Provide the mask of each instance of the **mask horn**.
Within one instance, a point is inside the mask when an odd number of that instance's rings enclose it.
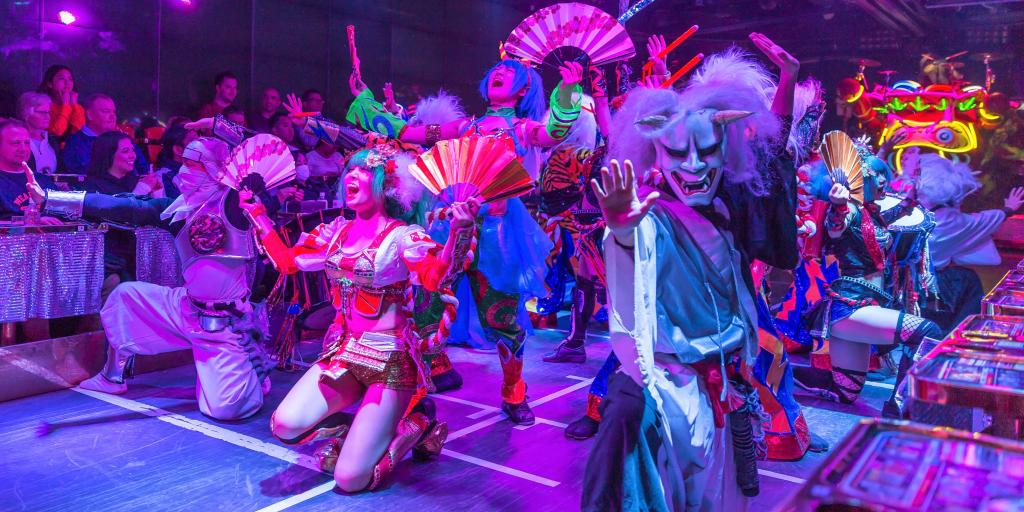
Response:
[[[711,117],[712,122],[720,126],[724,126],[752,115],[753,112],[737,110],[723,110],[714,113]]]
[[[653,131],[662,129],[668,123],[669,119],[667,116],[661,115],[652,115],[639,119],[634,123],[643,130],[644,129]]]

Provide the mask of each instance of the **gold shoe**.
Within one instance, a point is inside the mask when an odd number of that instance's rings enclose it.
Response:
[[[414,460],[421,461],[429,460],[437,457],[441,452],[449,432],[448,426],[446,422],[435,422],[427,433],[422,437],[413,450],[413,456]]]
[[[333,474],[343,444],[348,431],[348,425],[343,425],[338,430],[337,437],[331,438],[324,446],[319,449],[315,455],[318,461],[320,469],[324,472],[329,474]]]

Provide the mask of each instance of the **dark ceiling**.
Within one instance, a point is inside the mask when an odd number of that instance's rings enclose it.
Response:
[[[806,70],[827,80],[857,72],[853,59],[866,58],[880,61],[881,67],[868,73],[869,81],[875,70],[894,69],[900,78],[917,78],[919,61],[923,52],[940,57],[966,50],[972,52],[959,59],[965,63],[964,74],[969,81],[982,82],[985,69],[979,57],[987,51],[1003,58],[992,63],[998,77],[996,88],[1024,97],[1024,73],[1019,65],[1024,49],[1024,1],[928,0],[656,0],[626,24],[639,46],[650,33],[662,33],[670,40],[695,23],[701,30],[673,57],[677,66],[698,51],[710,53],[737,42],[744,44],[751,31],[763,32],[801,59]],[[557,1],[496,0],[528,13]],[[589,0],[610,13],[618,13],[620,0]]]

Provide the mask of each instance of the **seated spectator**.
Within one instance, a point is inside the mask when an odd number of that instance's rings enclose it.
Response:
[[[133,172],[136,156],[134,144],[129,136],[119,131],[111,131],[97,137],[94,144],[85,185],[86,192],[114,195],[129,193],[162,197],[162,185],[157,174],[150,174],[140,177]],[[101,295],[104,301],[111,291],[120,283],[134,279],[135,238],[132,231],[111,227],[104,236],[104,262],[105,276]]]
[[[54,148],[57,143],[55,139],[49,132],[52,107],[50,97],[44,94],[35,92],[26,92],[19,97],[17,109],[19,118],[23,120],[28,127],[30,135],[31,155],[29,165],[36,173],[48,175],[57,172],[57,155]]]
[[[258,110],[249,116],[248,128],[261,133],[271,133],[270,119],[272,116],[280,111],[282,103],[280,92],[276,89],[271,87],[264,90],[261,96]]]
[[[283,112],[279,112],[270,118],[271,133],[284,141],[293,153],[302,152],[302,143],[296,135],[296,128],[288,114]]]
[[[246,117],[243,110],[235,105],[231,105],[223,110],[221,114],[223,116],[228,120],[243,127],[248,127]]]
[[[116,107],[113,99],[105,94],[93,94],[86,98],[84,105],[86,112],[86,124],[82,129],[69,137],[61,154],[63,167],[66,172],[73,174],[85,174],[88,167],[94,141],[100,135],[117,130],[117,116]],[[140,149],[136,146],[135,172],[140,175],[149,172],[149,163]]]
[[[301,98],[303,110],[307,112],[322,112],[324,108],[325,102],[321,92],[315,89],[308,89],[302,93]]]
[[[26,191],[27,179],[23,165],[31,157],[31,151],[29,130],[25,123],[19,120],[0,121],[0,219],[7,220],[15,216],[23,216],[30,204],[30,197]],[[43,188],[53,188],[54,184],[47,175],[38,174],[35,178]],[[43,217],[43,222],[47,224],[61,224],[58,219]]]
[[[332,202],[337,198],[336,183],[341,176],[344,168],[344,158],[338,150],[336,146],[319,140],[314,150],[305,154],[305,161],[308,168],[308,179],[300,181],[301,188],[306,199],[324,199]]]
[[[180,125],[168,129],[161,140],[162,148],[157,158],[156,173],[161,178],[165,197],[172,198],[178,197],[181,193],[174,182],[174,178],[184,163],[183,154],[185,147],[197,137],[196,133]]]
[[[93,145],[84,188],[88,192],[96,192],[111,195],[130,193],[146,195],[155,189],[161,189],[159,177],[154,174],[139,175],[134,172],[134,167],[137,156],[131,137],[119,131],[111,131],[97,137]]]
[[[37,91],[49,96],[52,102],[52,108],[49,129],[50,133],[55,136],[62,142],[72,134],[82,129],[86,122],[85,111],[82,105],[78,104],[78,94],[75,89],[75,81],[71,69],[64,65],[52,65],[46,71]]]
[[[215,78],[215,95],[212,101],[201,106],[198,111],[197,118],[201,119],[214,116],[222,113],[224,109],[232,105],[237,97],[238,87],[238,79],[231,71],[225,71],[218,74]]]
[[[344,168],[344,158],[335,145],[327,143],[319,140],[314,149],[306,154],[306,162],[309,168],[309,173],[311,178],[337,178],[341,176]]]
[[[186,116],[174,115],[176,116],[171,116],[167,119],[166,126],[168,130],[177,126],[183,126],[193,121]]]
[[[321,92],[315,89],[308,89],[302,93],[301,98],[302,108],[304,112],[311,112],[322,113],[325,103]],[[301,118],[294,118],[293,122],[296,126],[297,137],[301,142],[302,146],[306,148],[312,148],[317,144],[318,139],[315,135],[306,133],[302,129],[304,122]]]

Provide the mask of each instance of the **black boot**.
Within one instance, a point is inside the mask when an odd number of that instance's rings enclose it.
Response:
[[[578,440],[586,440],[596,435],[600,424],[600,408],[603,398],[592,393],[588,393],[588,398],[586,414],[582,417],[569,424],[564,431],[567,438]]]
[[[596,299],[593,284],[581,280],[574,289],[571,319],[571,329],[569,335],[550,353],[543,357],[543,361],[558,363],[584,363],[586,359],[586,351],[584,346],[587,328],[593,315]]]
[[[839,368],[835,368],[831,371],[810,367],[794,366],[793,371],[794,382],[802,388],[830,401],[847,404],[853,403],[859,395],[866,380],[866,372]]]
[[[901,313],[895,341],[902,346],[902,355],[898,367],[893,392],[882,408],[882,417],[893,419],[906,419],[906,409],[904,401],[905,390],[903,388],[907,374],[912,366],[923,354],[919,354],[919,349],[922,345],[933,346],[935,343],[927,343],[925,339],[938,339],[942,337],[942,332],[938,325],[931,321],[918,316]]]

